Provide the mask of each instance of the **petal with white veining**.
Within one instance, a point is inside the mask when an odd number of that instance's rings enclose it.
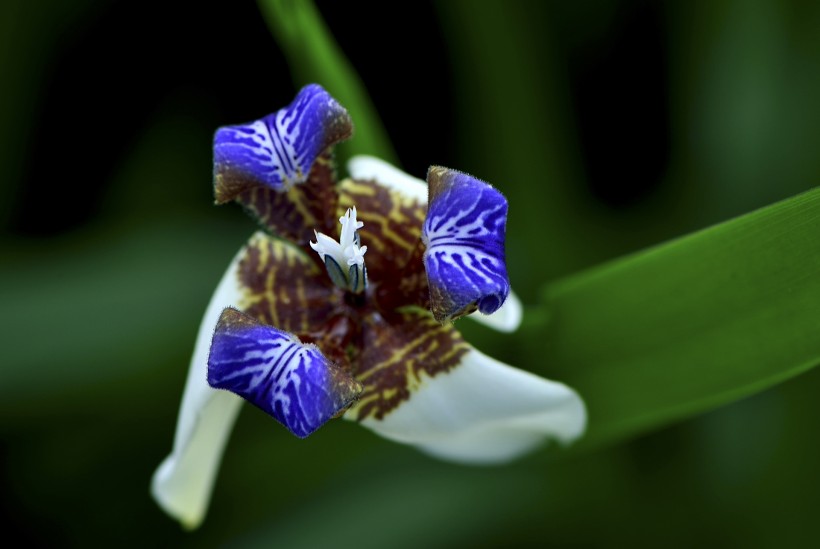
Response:
[[[428,171],[429,197],[428,211],[423,227],[422,238],[427,248],[423,257],[430,290],[431,309],[436,319],[442,322],[451,321],[477,310],[485,314],[492,314],[502,306],[510,291],[505,260],[505,242],[506,220],[508,207],[506,199],[492,186],[469,175],[445,168],[434,166]]]
[[[425,181],[414,177],[397,168],[391,164],[379,158],[366,155],[358,155],[351,158],[348,162],[347,167],[351,177],[358,180],[372,180],[421,204],[427,204],[428,187]],[[507,299],[499,309],[490,315],[475,313],[466,316],[497,331],[509,333],[515,331],[520,325],[523,314],[523,308],[520,300],[514,292],[510,291]]]
[[[217,202],[222,203],[233,199],[243,191],[256,186],[264,187],[284,192],[294,185],[306,181],[317,158],[333,144],[349,137],[352,133],[352,124],[346,110],[319,85],[312,84],[302,88],[290,105],[259,120],[244,124],[219,128],[214,136],[214,183]]]
[[[242,397],[277,420],[296,436],[303,438],[309,435],[356,400],[362,389],[358,382],[327,359],[315,345],[303,344],[294,335],[264,324],[233,308],[226,308],[221,315],[216,328],[208,360],[208,383],[213,387],[230,391]]]

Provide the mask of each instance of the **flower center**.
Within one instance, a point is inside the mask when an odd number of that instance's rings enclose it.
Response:
[[[364,256],[368,246],[362,246],[358,230],[364,226],[363,222],[356,220],[357,212],[355,206],[338,219],[342,226],[339,241],[315,230],[316,242],[310,242],[311,248],[319,254],[333,283],[338,287],[357,294],[364,292],[367,284],[367,277]]]

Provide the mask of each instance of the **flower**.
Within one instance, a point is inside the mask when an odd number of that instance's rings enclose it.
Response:
[[[163,508],[189,528],[197,526],[204,516],[224,446],[243,398],[269,414],[300,438],[309,435],[330,419],[341,414],[390,439],[412,445],[438,458],[465,463],[498,463],[517,457],[552,437],[566,443],[581,435],[587,422],[583,402],[571,388],[497,362],[466,343],[451,322],[466,315],[502,331],[514,331],[521,319],[521,303],[510,292],[504,254],[507,201],[494,187],[468,175],[440,167],[431,167],[424,183],[373,157],[355,157],[348,166],[352,177],[337,183],[331,155],[334,144],[353,135],[348,113],[321,87],[311,84],[301,90],[291,105],[258,121],[218,129],[214,141],[216,203],[239,202],[268,232],[256,232],[230,265],[208,307],[199,332],[184,393],[172,454],[157,468],[151,492]]]

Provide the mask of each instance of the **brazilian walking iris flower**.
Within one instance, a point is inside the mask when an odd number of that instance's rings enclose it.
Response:
[[[390,439],[413,445],[439,458],[466,463],[493,463],[513,459],[551,437],[567,443],[583,433],[586,419],[584,405],[573,389],[497,362],[466,343],[451,322],[467,314],[501,331],[514,331],[521,319],[521,305],[511,292],[503,252],[508,202],[494,187],[468,175],[440,167],[430,167],[426,184],[372,157],[356,157],[349,164],[350,177],[338,183],[332,161],[332,146],[352,135],[352,124],[346,111],[319,85],[310,85],[301,90],[291,105],[255,122],[218,129],[213,143],[216,203],[234,201],[242,205],[267,231],[254,234],[230,265],[207,310],[197,340],[181,408],[173,450],[154,475],[152,491],[160,505],[187,526],[196,527],[204,517],[221,454],[243,398],[267,413],[298,437],[308,436],[333,417],[343,415]]]

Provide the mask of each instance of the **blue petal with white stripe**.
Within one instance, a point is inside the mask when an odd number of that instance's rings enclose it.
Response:
[[[315,160],[332,145],[351,136],[353,126],[347,111],[319,85],[311,84],[303,88],[289,106],[265,117],[247,124],[223,127],[217,130],[214,139],[214,166],[216,198],[219,203],[230,200],[243,190],[261,185],[282,192],[297,184],[307,180]]]
[[[488,184],[469,175],[434,165],[428,172],[427,180],[429,188],[428,209],[422,232],[422,239],[427,248],[423,257],[430,289],[431,309],[437,321],[448,322],[477,310],[485,314],[491,314],[501,307],[511,291],[505,263],[505,235],[508,204],[502,194]]]
[[[341,413],[357,400],[363,387],[348,374],[326,359],[315,346],[302,344],[295,336],[261,323],[233,308],[223,310],[212,341],[208,363],[208,383],[215,388],[228,390],[247,400],[273,417],[297,436],[303,438],[309,435],[331,418]]]

